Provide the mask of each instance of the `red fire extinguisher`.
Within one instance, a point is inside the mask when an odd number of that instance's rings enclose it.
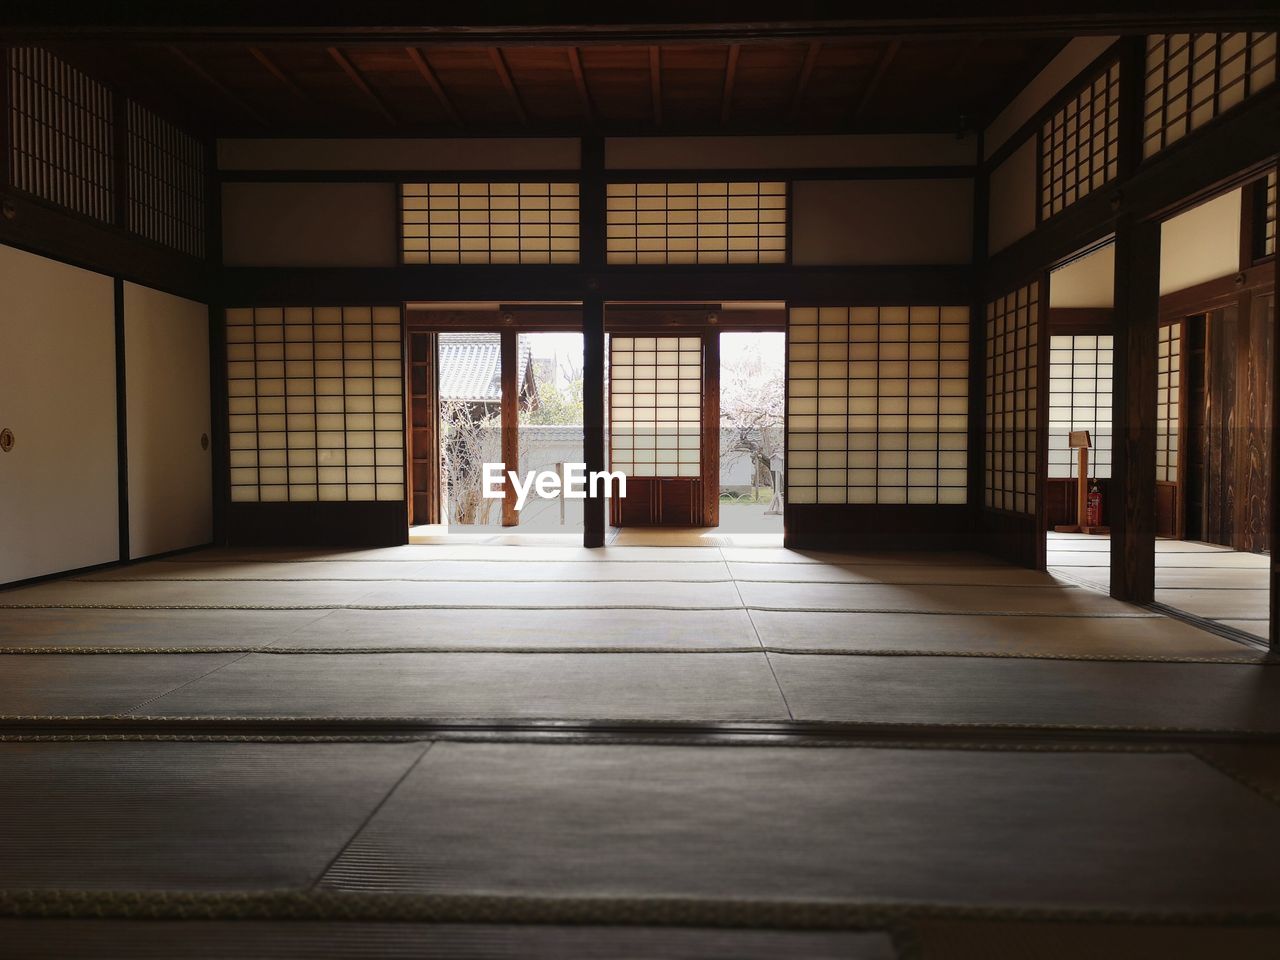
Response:
[[[1087,498],[1086,513],[1086,522],[1088,526],[1093,527],[1101,526],[1102,508],[1102,495],[1096,479],[1091,481]]]

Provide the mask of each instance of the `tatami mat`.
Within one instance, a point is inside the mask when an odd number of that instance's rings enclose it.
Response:
[[[0,920],[0,937],[17,955],[34,960],[59,960],[88,953],[99,960],[222,960],[233,957],[251,957],[257,960],[579,960],[630,960],[636,958],[683,960],[893,960],[897,955],[888,934],[873,932],[829,932],[572,926],[436,925],[404,923],[208,922]]]
[[[14,610],[0,610],[0,649],[39,647],[61,647],[194,648],[212,646],[259,646],[278,641],[325,617],[328,611],[117,610],[49,609]]]
[[[1227,960],[1274,960],[1280,940],[1280,925],[1243,926],[1110,923],[1012,922],[925,922],[919,926],[920,953],[928,960]]]
[[[274,648],[420,648],[470,650],[493,648],[555,649],[719,650],[759,649],[756,633],[745,610],[568,609],[564,610],[530,609],[516,610],[447,609],[443,610],[340,610],[329,612],[302,629],[273,644]]]
[[[117,655],[101,654],[78,656],[43,654],[39,655],[9,655],[0,660],[0,715],[9,716],[109,715],[122,714],[234,661],[244,654]]]
[[[112,743],[0,743],[5,788],[0,791],[0,887],[7,889],[264,890],[307,887],[318,878],[377,805],[425,750],[426,744],[324,744]]]
[[[1246,661],[1262,659],[1263,652],[1181,622],[1151,617],[1072,618],[1051,616],[936,615],[923,630],[919,616],[912,613],[802,612],[753,610],[750,617],[765,647],[796,651],[811,649],[836,652],[893,651],[988,654],[995,656],[1160,657],[1225,658]]]
[[[1049,727],[1137,727],[1149,729],[1280,732],[1280,668],[1247,664],[1100,662],[946,657],[841,657],[774,654],[770,660],[795,719],[866,723],[1035,725]]]
[[[805,899],[1126,910],[1272,910],[1280,878],[1280,809],[1186,754],[1022,753],[913,750],[438,744],[404,781],[329,869],[321,886],[333,890],[575,896]]]
[[[155,716],[303,717],[340,716],[515,719],[787,720],[789,715],[763,652],[699,654],[539,654],[465,653],[278,656],[253,654],[167,695],[136,713]]]
[[[877,610],[923,613],[982,613],[1079,615],[1139,617],[1156,615],[1140,608],[1117,601],[1093,591],[1067,586],[1005,588],[973,586],[741,582],[738,587],[747,607],[768,609]]]

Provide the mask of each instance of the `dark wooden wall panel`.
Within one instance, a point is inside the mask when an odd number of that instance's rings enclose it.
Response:
[[[227,543],[232,546],[354,546],[371,547],[400,545],[408,542],[407,502],[391,501],[362,501],[358,502],[280,502],[230,503],[227,514]]]
[[[793,549],[854,550],[970,550],[979,548],[973,510],[968,505],[859,505],[787,504],[785,545]]]

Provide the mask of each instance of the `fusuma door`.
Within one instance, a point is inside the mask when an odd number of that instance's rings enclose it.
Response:
[[[609,353],[609,438],[610,470],[626,473],[626,498],[614,497],[611,502],[611,523],[615,526],[644,526],[649,525],[702,526],[715,522],[706,515],[705,486],[716,478],[705,474],[704,401],[704,334],[688,335],[661,336],[611,335]]]

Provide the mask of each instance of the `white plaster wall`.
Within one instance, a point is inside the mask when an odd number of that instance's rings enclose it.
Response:
[[[0,583],[118,560],[118,494],[113,281],[108,277],[0,245],[0,428],[9,427],[17,438],[14,450],[0,454]]]
[[[130,557],[136,558],[207,543],[212,539],[212,505],[211,450],[201,449],[201,435],[210,433],[210,405],[208,309],[206,305],[126,282],[124,292]]]
[[[574,170],[580,166],[580,146],[577,138],[319,139],[254,139],[219,139],[217,148],[219,168],[225,170],[466,170]]]
[[[973,181],[963,179],[945,180],[914,179],[904,180],[797,181],[793,185],[793,263],[807,265],[968,264],[972,259]]]
[[[1052,272],[1050,276],[1049,304],[1051,308],[1112,308],[1114,301],[1115,248],[1113,244],[1109,244]]]
[[[605,145],[605,166],[612,169],[721,169],[968,165],[976,163],[976,135],[961,139],[949,134],[854,134],[844,135],[662,137],[608,138]]]
[[[390,183],[291,183],[247,182],[222,185],[223,263],[230,266],[351,267],[386,267],[398,264],[397,234],[399,227],[397,187]]]
[[[1036,139],[1031,137],[992,172],[989,183],[988,253],[995,253],[1034,231],[1036,211]]]
[[[1161,231],[1160,291],[1162,295],[1239,272],[1240,255],[1241,191],[1236,190],[1206,202],[1164,222]]]

